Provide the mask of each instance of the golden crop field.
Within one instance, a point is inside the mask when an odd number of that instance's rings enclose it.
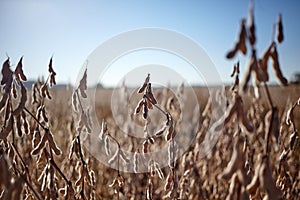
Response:
[[[234,65],[232,74],[230,70],[227,75],[232,77],[232,84],[225,87],[187,87],[183,85],[167,88],[152,87],[151,74],[145,74],[145,80],[140,87],[130,88],[125,85],[113,89],[97,88],[92,95],[87,85],[88,76],[86,70],[76,87],[56,88],[56,74],[52,58],[49,63],[47,79],[43,80],[38,79],[29,89],[24,86],[27,78],[23,71],[22,57],[13,70],[9,58],[3,62],[0,101],[0,199],[92,199],[240,199],[299,199],[300,189],[300,144],[298,131],[300,127],[300,85],[288,83],[280,66],[277,49],[284,39],[280,16],[270,45],[261,57],[256,54],[256,42],[254,22],[242,20],[237,40],[227,55],[227,59],[231,59],[239,53],[243,55],[250,50],[249,65],[244,72],[240,72],[239,61]],[[269,74],[272,66],[281,85],[269,85]],[[250,78],[254,78],[254,85],[249,83]],[[93,94],[95,101],[88,103]],[[196,105],[193,99],[193,94],[196,98]]]

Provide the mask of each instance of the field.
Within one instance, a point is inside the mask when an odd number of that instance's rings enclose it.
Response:
[[[284,39],[281,14],[275,24],[270,44],[260,58],[256,54],[256,39],[253,12],[250,8],[249,22],[241,20],[240,31],[233,47],[226,55],[228,60],[238,56],[250,56],[245,72],[240,72],[239,62],[235,63],[231,74],[232,84],[225,87],[189,87],[182,85],[172,88],[162,88],[152,87],[150,74],[145,74],[145,81],[137,88],[126,88],[126,83],[119,88],[110,89],[98,88],[92,91],[87,84],[87,66],[78,84],[73,87],[61,88],[56,87],[56,73],[53,67],[53,58],[50,59],[47,78],[43,80],[38,79],[29,89],[25,87],[27,78],[23,71],[22,57],[13,71],[9,56],[2,66],[0,105],[0,199],[64,199],[68,200],[81,199],[206,199],[299,199],[300,187],[300,144],[298,131],[300,127],[300,85],[290,84],[281,69],[277,50]],[[272,66],[280,85],[270,85],[268,67]],[[249,84],[252,77],[253,83]]]
[[[274,104],[279,108],[278,112],[279,122],[275,124],[279,132],[278,144],[270,137],[270,145],[268,155],[268,164],[265,172],[258,173],[257,169],[262,161],[259,155],[264,155],[265,138],[265,128],[268,122],[264,122],[267,114],[268,106],[266,99],[262,97],[259,101],[254,103],[252,98],[247,95],[243,96],[244,106],[248,110],[247,114],[255,127],[254,132],[249,132],[243,127],[238,136],[236,132],[235,120],[225,125],[215,147],[204,156],[200,158],[198,149],[208,128],[206,120],[210,115],[209,111],[204,115],[202,114],[208,101],[208,89],[197,87],[193,89],[197,96],[200,107],[199,128],[191,131],[195,131],[195,137],[192,143],[185,152],[181,152],[172,169],[168,166],[161,168],[162,178],[156,171],[144,173],[124,172],[120,169],[120,176],[124,179],[122,184],[110,187],[113,181],[118,175],[118,170],[109,167],[95,159],[83,145],[81,150],[87,174],[83,175],[82,161],[80,157],[80,153],[73,149],[77,134],[76,129],[77,125],[75,121],[72,109],[72,89],[51,89],[52,100],[47,100],[45,104],[46,112],[49,119],[47,123],[41,120],[44,126],[48,126],[53,134],[55,141],[62,154],[57,156],[51,153],[51,147],[45,145],[44,150],[33,156],[32,152],[37,143],[37,128],[37,123],[30,115],[26,114],[26,119],[30,126],[30,132],[20,137],[16,135],[12,142],[12,132],[6,140],[1,141],[1,186],[2,196],[11,195],[9,199],[14,198],[19,195],[28,199],[48,198],[71,199],[75,198],[97,199],[145,199],[148,192],[151,192],[152,199],[171,198],[170,194],[185,199],[224,199],[229,195],[243,195],[250,190],[249,186],[258,175],[260,181],[271,181],[271,183],[259,183],[250,193],[253,199],[259,199],[269,192],[268,186],[273,185],[271,196],[275,192],[283,194],[289,199],[297,199],[300,187],[299,182],[299,144],[298,137],[294,147],[290,147],[290,139],[293,133],[293,127],[286,125],[287,111],[297,99],[300,89],[300,85],[292,85],[284,88],[278,86],[270,87],[270,91]],[[124,133],[114,124],[110,106],[113,89],[97,89],[96,98],[100,100],[95,105],[98,121],[105,119],[108,123],[108,130],[120,143],[124,152],[136,151],[140,142],[133,139],[129,136],[123,137]],[[229,172],[231,159],[236,159],[236,137],[243,138],[238,150],[241,155],[238,156],[240,164]],[[166,179],[170,171],[175,171],[176,176],[170,188],[165,188]],[[294,110],[294,122],[297,129],[300,125],[299,105]],[[28,103],[28,109],[36,115],[37,109]],[[239,172],[244,170],[246,180],[239,178]],[[161,93],[161,89],[153,89],[156,96]],[[186,130],[177,130],[177,135],[185,134]],[[255,113],[251,113],[252,109],[260,108]],[[155,130],[159,129],[162,124],[157,124]],[[78,181],[81,176],[85,176],[82,182]],[[158,103],[163,101],[162,97],[157,99]],[[70,151],[74,151],[73,156],[69,157]],[[189,91],[183,91],[182,98]],[[40,130],[40,140],[44,131]],[[115,89],[117,93],[125,90]],[[188,124],[177,127],[184,127],[188,128]],[[159,145],[166,145],[159,140]],[[227,87],[227,93],[232,93]],[[128,141],[132,142],[132,145],[128,145]],[[148,184],[151,179],[151,188]],[[32,100],[29,96],[28,102]],[[172,92],[168,96],[172,96]]]

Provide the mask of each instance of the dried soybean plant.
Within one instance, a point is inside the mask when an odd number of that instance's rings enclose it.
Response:
[[[157,174],[160,179],[164,179],[164,175],[160,168],[160,164],[152,157],[150,156],[151,150],[151,145],[155,145],[155,140],[163,136],[164,136],[168,146],[168,165],[170,170],[168,175],[166,181],[164,189],[166,192],[165,198],[176,198],[177,196],[178,183],[175,168],[178,150],[177,144],[175,140],[176,133],[175,128],[175,123],[173,118],[171,114],[160,107],[153,93],[152,86],[150,79],[150,74],[148,74],[144,82],[138,90],[138,94],[143,94],[142,99],[138,103],[133,114],[137,115],[141,113],[145,122],[144,129],[144,138],[141,149],[138,148],[134,154],[134,171],[138,172],[139,164],[149,165],[144,167],[149,169],[147,185],[146,196],[147,199],[153,199],[153,192],[154,188],[153,184],[153,180],[156,174]],[[149,111],[154,108],[159,110],[166,118],[164,125],[153,134],[149,133],[148,126],[151,121],[149,117]],[[171,104],[174,103],[174,98],[173,101],[169,99],[167,104],[171,112]],[[148,163],[143,162],[148,160]],[[139,153],[142,152],[142,155]]]
[[[59,175],[63,177],[67,184],[71,183],[60,169],[54,160],[53,153],[57,155],[61,155],[61,151],[55,142],[53,134],[50,129],[50,126],[45,104],[45,98],[51,98],[48,87],[48,82],[50,82],[50,86],[56,84],[55,79],[56,74],[52,67],[52,57],[50,60],[48,71],[50,72],[46,82],[37,84],[33,88],[33,104],[37,105],[36,111],[28,109],[26,104],[27,100],[27,90],[25,87],[24,83],[27,79],[23,71],[23,57],[21,57],[14,72],[11,69],[9,57],[3,64],[2,69],[2,78],[1,83],[4,92],[1,98],[0,105],[1,112],[4,109],[4,119],[2,128],[0,134],[0,143],[6,147],[4,151],[8,156],[12,171],[8,174],[14,174],[19,182],[14,182],[8,176],[8,183],[15,184],[15,189],[19,189],[18,194],[22,193],[23,188],[27,197],[31,196],[30,192],[39,200],[43,196],[54,199],[58,198],[56,176],[55,170]],[[33,186],[32,183],[33,174],[29,173],[29,167],[28,159],[33,159],[25,152],[26,145],[23,149],[18,149],[18,143],[21,137],[25,145],[29,138],[32,138],[32,145],[31,156],[39,155],[37,156],[36,161],[38,168],[44,168],[37,181],[38,182],[42,181],[40,185],[39,192],[35,189],[38,186]],[[14,103],[14,99],[19,99],[19,103],[15,106]],[[29,115],[33,121],[29,120],[27,115]],[[4,193],[5,195],[8,191],[6,189]],[[8,190],[14,190],[13,188]],[[5,156],[4,154],[0,156]]]
[[[228,199],[237,198],[260,198],[261,195],[264,195],[266,199],[282,199],[283,193],[280,189],[276,187],[276,181],[273,177],[273,166],[270,162],[270,156],[274,156],[270,148],[270,142],[273,137],[275,141],[274,145],[279,143],[279,127],[280,125],[278,108],[274,105],[269,88],[267,84],[269,80],[268,67],[269,59],[271,59],[273,68],[276,76],[282,85],[286,86],[288,82],[282,73],[279,62],[277,48],[277,43],[281,43],[284,37],[283,32],[282,17],[280,13],[278,21],[274,26],[271,44],[264,53],[261,59],[258,59],[256,53],[256,39],[253,2],[251,1],[248,17],[248,20],[244,19],[242,21],[238,40],[233,50],[229,51],[226,57],[231,60],[240,50],[245,56],[247,49],[247,44],[249,44],[251,51],[251,56],[247,65],[244,78],[239,89],[239,79],[237,73],[232,89],[236,97],[233,106],[230,107],[225,118],[225,127],[235,110],[238,111],[237,122],[241,121],[247,131],[243,138],[244,148],[240,148],[236,147],[241,138],[240,129],[238,129],[238,134],[234,135],[236,141],[234,145],[233,155],[226,169],[219,177],[228,180],[230,179],[231,184],[229,190]],[[270,107],[261,117],[265,117],[265,121],[257,122],[253,124],[250,122],[253,116],[259,116],[259,113],[249,114],[243,110],[242,98],[239,94],[240,89],[245,92],[252,76],[255,97],[252,102],[258,102],[260,98],[259,89],[262,84]],[[262,137],[258,134],[264,134],[264,145],[263,152],[256,151],[259,155],[248,154],[253,148],[250,144],[257,146],[258,142],[253,139]],[[255,173],[251,169],[247,172],[245,167],[255,166]],[[238,63],[234,68],[233,76],[238,70]],[[258,162],[254,163],[253,156],[259,157]],[[232,196],[238,192],[240,197]],[[277,42],[275,39],[275,30],[277,33]],[[265,126],[265,129],[260,128]],[[253,106],[258,104],[254,103]],[[258,109],[254,107],[252,109]],[[252,132],[252,134],[247,134]]]
[[[82,138],[84,138],[84,134],[88,134],[92,132],[91,131],[92,126],[89,115],[89,109],[84,110],[83,104],[83,100],[87,98],[87,69],[85,69],[83,76],[80,81],[78,87],[73,91],[72,98],[72,105],[75,112],[79,117],[79,122],[76,129],[77,135],[73,138],[70,149],[69,156],[69,161],[74,154],[78,159],[76,166],[76,170],[79,176],[75,183],[77,190],[77,194],[74,196],[79,199],[89,199],[87,198],[95,199],[95,181],[96,183],[95,172],[91,168],[88,163],[85,157],[84,152],[82,145]]]
[[[113,179],[112,183],[108,185],[108,187],[113,188],[117,196],[117,199],[120,199],[120,190],[124,185],[125,178],[121,175],[120,170],[120,160],[124,162],[127,165],[130,161],[129,157],[126,155],[122,149],[120,144],[117,139],[110,134],[107,125],[107,124],[103,119],[102,123],[101,128],[99,135],[99,138],[101,141],[104,140],[105,150],[107,156],[109,157],[108,164],[112,165],[110,164],[116,163],[117,167],[117,176]],[[112,147],[112,143],[114,143],[117,147],[112,155],[111,151]]]

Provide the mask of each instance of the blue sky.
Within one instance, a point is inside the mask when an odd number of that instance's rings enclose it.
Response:
[[[68,82],[75,83],[77,76],[87,57],[102,43],[114,36],[124,32],[147,27],[157,27],[176,31],[189,37],[201,45],[214,63],[223,81],[230,82],[230,75],[233,63],[239,59],[243,70],[246,60],[243,56],[239,56],[229,61],[225,59],[225,54],[234,45],[239,28],[240,19],[247,16],[249,1],[243,0],[229,0],[225,1],[211,0],[202,1],[156,0],[146,1],[138,0],[100,1],[83,1],[75,0],[65,1],[53,0],[49,1],[19,0],[2,0],[0,4],[0,24],[1,28],[0,39],[0,61],[4,63],[7,53],[11,60],[11,64],[15,67],[20,57],[23,56],[24,72],[30,78],[35,79],[39,76],[47,74],[47,67],[50,57],[54,56],[54,68],[57,72],[57,82]],[[300,14],[300,1],[287,1],[255,0],[255,19],[258,39],[257,43],[258,55],[262,54],[269,44],[271,36],[273,23],[277,21],[278,13],[282,12],[285,37],[285,41],[278,47],[279,57],[284,75],[289,79],[295,71],[300,71],[300,28],[299,24]],[[273,75],[270,81],[275,82],[276,80]],[[111,83],[119,81],[110,78]]]

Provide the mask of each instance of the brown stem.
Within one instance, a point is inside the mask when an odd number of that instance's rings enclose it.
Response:
[[[44,129],[46,131],[50,130],[41,123],[39,121],[25,106],[24,109],[36,122],[37,122],[40,127],[42,127],[42,129]]]
[[[56,169],[66,182],[70,187],[71,185],[71,181],[67,179],[67,178],[64,174],[60,169],[52,158],[50,158],[50,162],[52,166]]]

